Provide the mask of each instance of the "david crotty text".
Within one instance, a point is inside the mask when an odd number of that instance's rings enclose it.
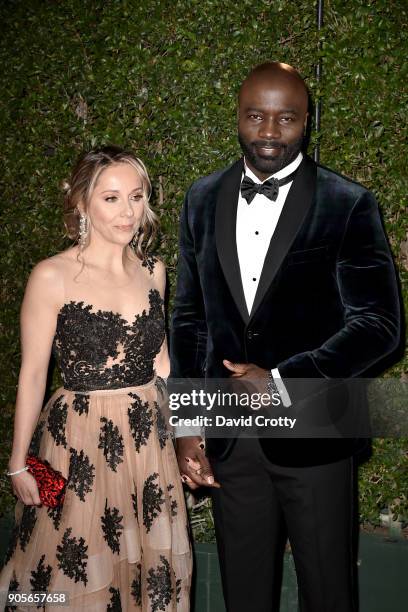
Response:
[[[169,416],[169,424],[174,427],[230,427],[248,427],[252,426],[261,427],[288,427],[292,430],[296,423],[296,418],[282,417],[272,418],[261,415],[250,415],[246,417],[228,418],[219,414],[215,417],[199,416],[192,418],[180,418],[176,415]]]

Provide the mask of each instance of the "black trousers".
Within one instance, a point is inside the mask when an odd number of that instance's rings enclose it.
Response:
[[[239,438],[228,458],[223,461],[211,460],[216,480],[220,482],[221,489],[212,489],[214,516],[224,595],[228,612],[278,612],[282,573],[284,547],[288,537],[292,548],[298,583],[300,612],[357,612],[353,539],[354,504],[353,459],[349,458],[329,464],[309,467],[284,467],[273,464],[265,457],[257,438]]]

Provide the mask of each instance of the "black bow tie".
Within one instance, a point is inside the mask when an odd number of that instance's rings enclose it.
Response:
[[[292,181],[297,172],[297,168],[296,170],[284,178],[279,180],[275,178],[271,178],[260,184],[255,183],[250,177],[244,175],[241,185],[241,196],[246,199],[248,204],[250,204],[257,193],[265,195],[269,199],[273,201],[277,199],[280,187]]]

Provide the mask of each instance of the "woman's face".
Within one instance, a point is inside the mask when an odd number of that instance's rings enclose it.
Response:
[[[139,227],[143,216],[145,199],[143,191],[142,180],[136,169],[128,163],[119,163],[110,166],[101,172],[98,178],[89,202],[87,211],[91,224],[91,241],[94,234],[108,242],[124,246],[129,243]]]

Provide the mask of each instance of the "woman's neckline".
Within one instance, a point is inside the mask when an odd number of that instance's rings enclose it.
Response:
[[[104,318],[108,315],[112,315],[118,320],[116,321],[122,323],[131,328],[139,318],[148,314],[149,314],[152,309],[152,299],[154,294],[157,294],[162,303],[162,299],[158,290],[153,288],[149,289],[149,305],[141,311],[134,314],[132,322],[125,318],[121,312],[105,308],[98,308],[91,303],[84,300],[74,300],[74,299],[65,301],[58,310],[57,318],[63,315],[66,309],[71,306],[78,306],[82,311],[86,311],[90,315],[95,316],[100,318]]]

